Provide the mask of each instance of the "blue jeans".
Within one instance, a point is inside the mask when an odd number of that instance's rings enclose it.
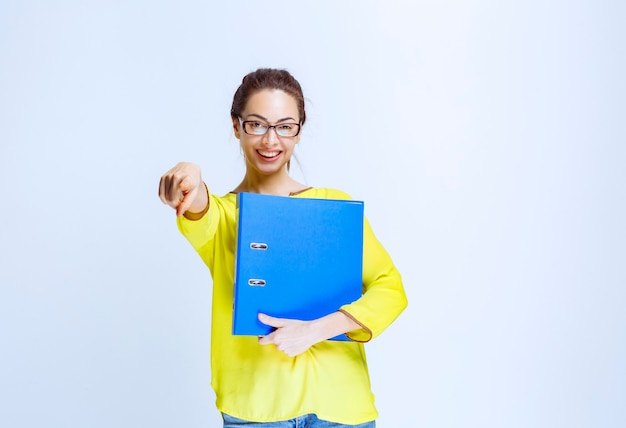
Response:
[[[249,428],[376,428],[375,421],[372,421],[356,425],[349,425],[336,423],[318,419],[315,414],[308,414],[289,420],[273,422],[252,422],[236,418],[224,413],[222,415],[224,422],[224,428],[238,428],[242,427]]]

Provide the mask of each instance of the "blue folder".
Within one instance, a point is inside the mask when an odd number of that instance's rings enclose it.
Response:
[[[305,320],[312,320],[337,311],[342,305],[351,303],[362,296],[363,217],[364,206],[362,201],[321,199],[264,195],[243,192],[237,195],[237,228],[233,320],[233,335],[262,336],[270,333],[273,329],[257,320],[258,313],[263,313],[275,317]],[[345,335],[339,335],[334,340],[348,340]]]

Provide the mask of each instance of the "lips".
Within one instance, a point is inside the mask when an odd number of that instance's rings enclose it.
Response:
[[[257,150],[257,153],[263,157],[263,158],[270,159],[274,158],[278,156],[283,152],[279,151],[267,151]]]

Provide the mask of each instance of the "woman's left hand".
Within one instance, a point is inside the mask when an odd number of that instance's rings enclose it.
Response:
[[[344,333],[363,328],[363,326],[359,324],[352,318],[340,311],[338,311],[311,321],[305,321],[290,319],[272,317],[265,314],[259,314],[258,319],[263,323],[275,328],[273,332],[265,336],[259,338],[259,344],[263,345],[274,344],[277,349],[292,357],[296,356],[304,352],[317,343]]]
[[[315,326],[314,322],[272,317],[265,314],[259,314],[258,318],[262,323],[275,328],[273,332],[265,336],[259,338],[259,345],[275,344],[276,348],[291,357],[294,357],[304,352],[312,346],[324,339],[319,338]]]

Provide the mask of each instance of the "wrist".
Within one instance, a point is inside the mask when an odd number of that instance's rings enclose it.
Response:
[[[321,342],[333,336],[327,336],[328,325],[326,318],[328,317],[324,317],[311,321],[309,325],[310,329],[311,345]]]
[[[208,187],[203,181],[202,183],[204,187],[204,191],[206,195],[206,203],[203,204],[204,200],[204,196],[199,196],[200,202],[198,205],[205,207],[197,212],[193,212],[193,204],[189,209],[183,213],[183,216],[188,219],[193,221],[201,219],[204,215],[208,212],[210,204],[210,197]]]

